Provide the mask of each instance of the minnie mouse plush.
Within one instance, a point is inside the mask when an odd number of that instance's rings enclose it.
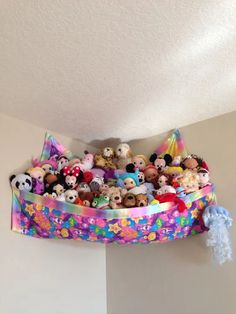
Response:
[[[149,159],[153,164],[155,166],[159,173],[164,171],[165,168],[170,165],[173,159],[171,155],[167,154],[164,155],[164,157],[157,156],[156,152],[155,154],[154,152],[150,157]]]
[[[78,166],[71,168],[69,166],[65,166],[61,171],[61,173],[60,174],[63,185],[65,185],[66,189],[75,189],[77,186],[79,182],[79,181],[83,179],[83,173]]]

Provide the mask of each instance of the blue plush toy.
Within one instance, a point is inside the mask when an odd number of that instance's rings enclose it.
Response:
[[[135,172],[125,172],[120,174],[120,173],[115,172],[115,176],[117,179],[117,186],[124,188],[128,190],[129,190],[135,187],[140,185],[139,178],[138,173],[139,175],[139,169],[136,169]]]
[[[216,205],[209,205],[205,210],[203,214],[203,218],[205,226],[209,228],[208,234],[207,245],[208,246],[212,247],[214,257],[217,263],[222,264],[227,261],[232,261],[232,249],[228,230],[232,225],[232,219],[228,211],[223,207]]]

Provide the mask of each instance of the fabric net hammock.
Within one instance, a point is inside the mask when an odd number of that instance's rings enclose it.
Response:
[[[106,243],[110,243],[115,242],[121,244],[163,242],[183,238],[201,233],[207,230],[204,224],[202,216],[204,209],[210,205],[216,204],[216,199],[213,185],[209,185],[193,193],[188,194],[183,198],[186,208],[183,212],[179,211],[176,203],[170,202],[149,205],[145,207],[141,207],[114,209],[108,209],[104,210],[72,204],[28,192],[22,192],[13,188],[12,215],[12,230],[16,232],[37,238],[52,238],[82,240]],[[178,130],[175,130],[167,140],[156,149],[156,153],[160,155],[168,153],[174,156],[180,155],[184,158],[187,154],[183,139]],[[51,135],[47,133],[45,139],[41,160],[45,160],[55,155],[66,154],[72,156],[73,154],[67,150]]]

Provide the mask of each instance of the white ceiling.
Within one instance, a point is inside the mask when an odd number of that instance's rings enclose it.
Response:
[[[87,141],[114,137],[126,140],[149,136],[228,112],[236,110],[236,1],[212,0],[171,0],[167,1],[159,0],[104,0],[98,1],[90,0],[66,1],[52,0],[28,1],[6,0],[1,2],[0,24],[0,111],[69,136]]]

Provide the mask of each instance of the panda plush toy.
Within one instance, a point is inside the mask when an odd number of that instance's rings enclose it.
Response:
[[[10,178],[10,182],[12,187],[17,189],[21,191],[25,191],[30,192],[32,189],[32,179],[30,175],[28,174],[19,174],[17,175],[12,175]]]

